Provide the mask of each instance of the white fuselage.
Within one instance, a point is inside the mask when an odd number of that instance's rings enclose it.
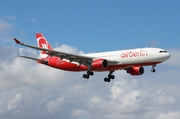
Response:
[[[84,54],[85,56],[89,56],[97,58],[103,58],[109,60],[109,61],[118,62],[119,65],[126,64],[132,64],[147,63],[151,63],[155,62],[160,63],[168,59],[171,55],[164,50],[165,49],[155,48],[138,48],[136,49],[122,50],[116,51],[104,52],[98,53]],[[111,65],[110,63],[109,65]]]
[[[155,65],[163,62],[168,59],[171,55],[164,50],[165,49],[155,48],[138,48],[136,49],[123,50],[115,51],[103,52],[97,53],[83,54],[80,56],[90,57],[94,59],[95,60],[102,59],[107,60],[107,67],[105,67],[105,68],[101,66],[99,67],[93,67],[93,65],[90,69],[91,71],[96,71],[100,72],[105,71],[113,71],[125,69],[136,66],[146,66],[150,65],[155,66]],[[66,59],[59,60],[58,56],[56,59],[50,58],[49,61],[49,66],[51,66],[60,69],[70,71],[88,71],[89,69],[87,66],[81,64],[77,62],[68,60]],[[102,64],[101,62],[100,64]]]

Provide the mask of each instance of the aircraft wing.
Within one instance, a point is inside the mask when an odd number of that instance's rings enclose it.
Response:
[[[76,62],[80,64],[80,65],[82,64],[86,66],[91,66],[91,62],[92,63],[94,59],[97,59],[97,57],[93,57],[87,56],[79,55],[68,53],[57,51],[44,48],[42,48],[30,45],[25,44],[21,42],[15,38],[14,37],[15,42],[20,45],[35,49],[38,50],[47,52],[45,53],[51,56],[51,57],[54,56],[62,58],[60,59],[65,59],[70,61],[70,62],[74,61],[72,62]],[[111,61],[108,60],[108,63],[111,64],[117,64],[117,62]],[[28,56],[20,56],[25,58]],[[37,59],[32,59],[35,60]],[[31,59],[30,57],[29,59]]]

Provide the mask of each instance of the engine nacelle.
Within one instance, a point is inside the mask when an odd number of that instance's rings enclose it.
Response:
[[[91,62],[92,68],[106,68],[108,65],[108,61],[105,59],[97,59],[93,60],[92,64]]]
[[[133,67],[132,67],[128,69],[127,68],[127,73],[131,74],[132,75],[142,75],[144,72],[144,68],[141,66],[135,66]]]

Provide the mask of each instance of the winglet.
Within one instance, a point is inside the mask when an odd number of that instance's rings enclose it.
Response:
[[[17,44],[21,44],[21,42],[15,38],[14,39]]]

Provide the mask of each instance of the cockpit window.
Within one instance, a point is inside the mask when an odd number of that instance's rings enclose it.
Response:
[[[167,51],[159,51],[159,53],[167,53]]]

